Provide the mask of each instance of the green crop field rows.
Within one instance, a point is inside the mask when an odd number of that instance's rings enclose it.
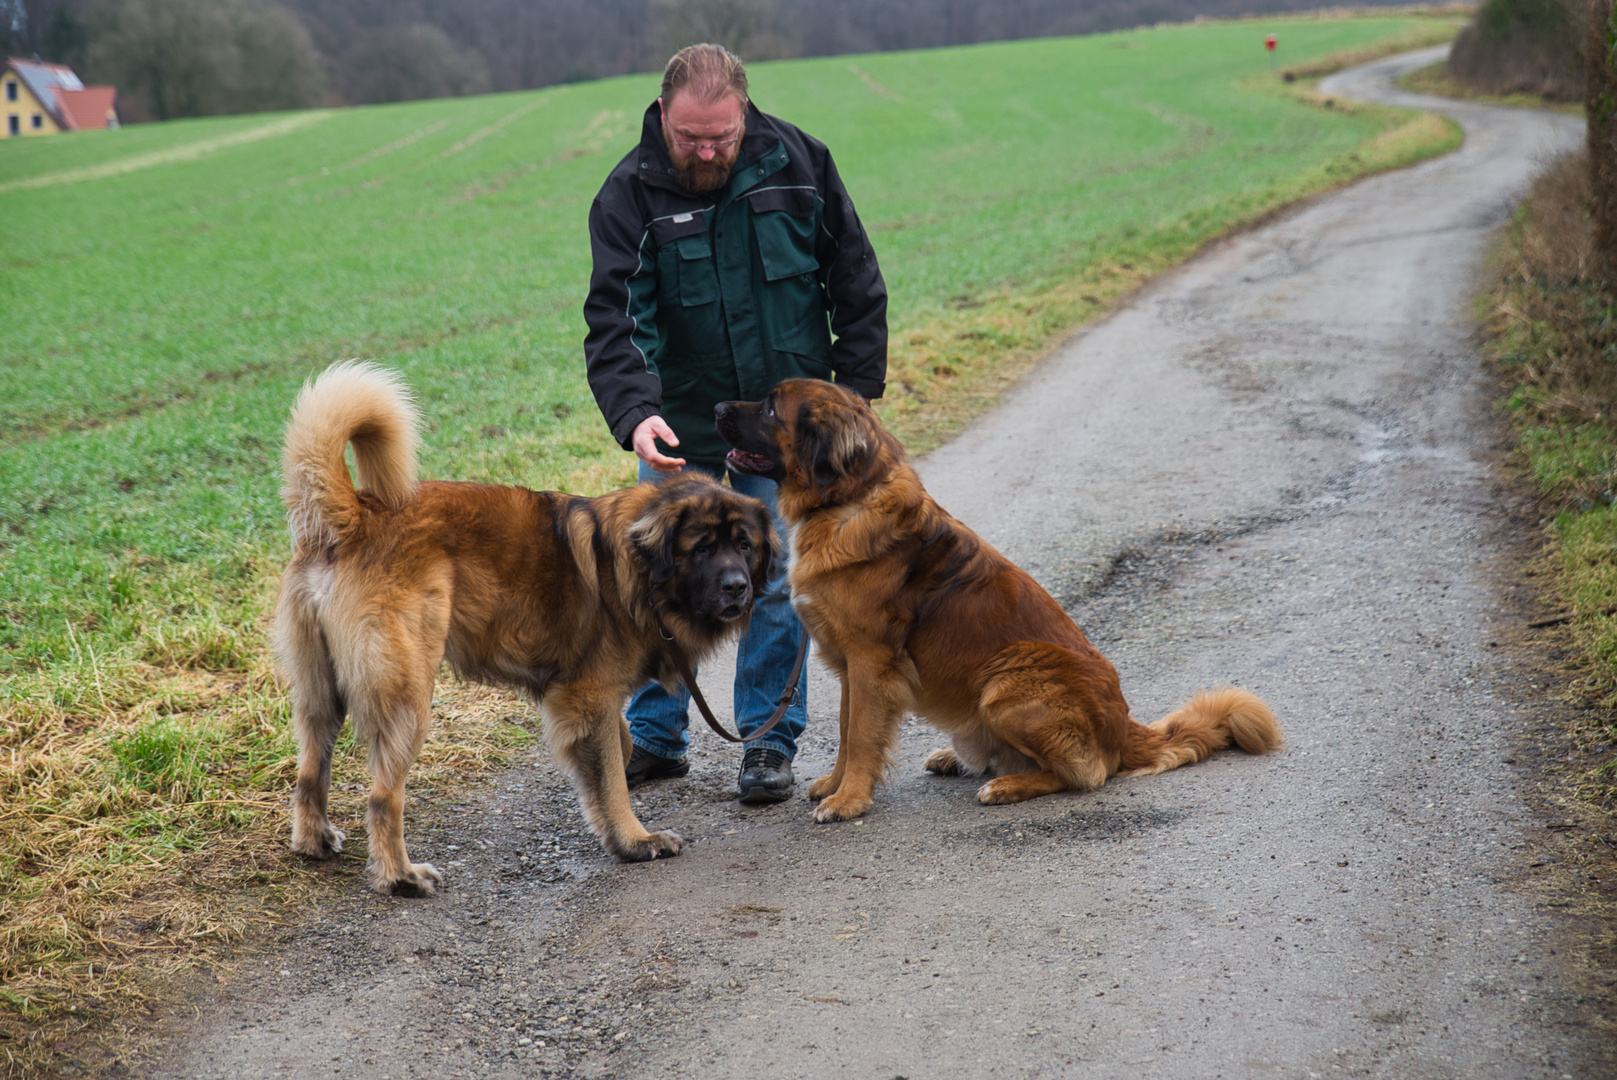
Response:
[[[75,1023],[64,1002],[108,997],[153,954],[121,946],[118,927],[137,919],[179,954],[242,931],[254,907],[220,900],[301,874],[275,837],[288,778],[285,700],[269,674],[263,631],[286,548],[277,477],[280,429],[299,384],[337,359],[369,357],[404,370],[427,416],[422,474],[596,492],[632,478],[631,459],[610,441],[583,378],[581,306],[589,272],[586,210],[605,173],[634,143],[658,79],[643,75],[524,93],[348,110],[193,121],[0,144],[0,818],[0,1011]],[[1286,201],[1453,144],[1453,130],[1381,109],[1319,108],[1271,74],[1261,41],[1276,32],[1287,63],[1452,34],[1454,22],[1395,14],[1384,17],[1253,21],[931,51],[758,64],[751,73],[756,102],[830,143],[879,255],[891,292],[893,378],[884,411],[911,445],[933,445],[1064,334],[1157,270]],[[451,740],[429,744],[420,776],[471,776],[527,736],[506,722],[445,706]]]

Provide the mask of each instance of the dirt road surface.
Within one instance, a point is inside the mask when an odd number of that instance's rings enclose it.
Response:
[[[1201,685],[1230,681],[1263,694],[1286,726],[1290,748],[1268,759],[1228,753],[1193,768],[1015,806],[978,806],[975,780],[925,776],[919,762],[941,739],[922,723],[907,724],[894,775],[865,820],[818,827],[805,800],[748,810],[732,801],[736,754],[698,731],[691,777],[635,792],[642,819],[692,840],[678,860],[614,866],[584,831],[570,791],[542,752],[460,803],[412,811],[412,854],[446,870],[447,891],[432,901],[383,901],[350,876],[352,896],[187,1006],[181,1032],[144,1071],[154,1077],[870,1077],[1229,1077],[1548,1078],[1613,1076],[1611,1050],[1590,1033],[1590,1001],[1564,961],[1569,930],[1536,886],[1555,838],[1529,799],[1517,748],[1554,710],[1513,649],[1534,609],[1513,581],[1528,538],[1499,481],[1500,429],[1475,350],[1471,299],[1490,234],[1506,219],[1537,161],[1580,138],[1576,118],[1419,99],[1391,89],[1388,78],[1432,59],[1412,54],[1334,77],[1326,93],[1441,108],[1466,125],[1465,148],[1441,160],[1361,183],[1206,252],[1067,345],[965,435],[920,463],[941,504],[1031,570],[1117,664],[1136,716],[1159,717]],[[799,779],[825,772],[834,754],[836,692],[819,672]]]

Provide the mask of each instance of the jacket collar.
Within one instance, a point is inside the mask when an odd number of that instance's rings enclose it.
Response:
[[[749,101],[745,115],[746,130],[736,164],[732,169],[728,194],[735,197],[765,177],[785,166],[788,160],[783,140],[770,118]],[[673,167],[663,137],[660,109],[655,99],[644,114],[641,140],[638,150],[638,176],[644,183],[688,197],[700,198],[679,185],[673,176]],[[707,193],[717,198],[722,192]]]

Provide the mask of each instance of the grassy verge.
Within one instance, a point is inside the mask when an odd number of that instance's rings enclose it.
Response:
[[[1573,114],[1582,114],[1583,106],[1576,103],[1550,102],[1536,95],[1522,94],[1499,95],[1481,92],[1448,76],[1446,62],[1441,61],[1409,73],[1397,80],[1397,85],[1412,92],[1509,107],[1546,109]]]
[[[1504,236],[1499,253],[1497,282],[1485,298],[1492,353],[1508,384],[1507,404],[1514,416],[1523,458],[1551,516],[1552,556],[1559,572],[1551,588],[1569,615],[1567,623],[1579,649],[1578,691],[1595,706],[1574,734],[1584,750],[1606,760],[1586,777],[1585,793],[1609,815],[1617,810],[1617,648],[1617,362],[1617,305],[1610,285],[1599,276],[1593,254],[1593,225],[1588,212],[1587,162],[1581,152],[1553,161],[1536,181]]]
[[[1554,876],[1557,900],[1582,927],[1564,937],[1564,956],[1594,1002],[1609,998],[1617,955],[1611,878],[1617,809],[1617,503],[1617,283],[1602,280],[1594,259],[1586,158],[1581,151],[1550,162],[1516,213],[1498,247],[1496,281],[1482,299],[1493,360],[1499,370],[1517,435],[1520,458],[1541,496],[1548,541],[1535,572],[1547,600],[1564,613],[1533,626],[1553,646],[1567,681],[1568,722],[1546,763],[1546,810],[1559,815],[1564,844]],[[1609,1014],[1600,1025],[1610,1039],[1612,1024]]]
[[[291,757],[285,700],[267,664],[262,630],[285,549],[275,478],[279,430],[298,383],[336,358],[370,356],[405,370],[428,414],[423,473],[598,492],[632,479],[630,460],[607,439],[581,374],[579,308],[589,265],[583,218],[599,179],[632,142],[656,79],[637,77],[522,94],[273,118],[196,121],[0,147],[0,178],[8,204],[0,267],[16,317],[0,350],[0,924],[0,1073],[96,1067],[102,1042],[136,1037],[151,977],[216,957],[333,881],[357,891],[363,829],[334,875],[293,861],[284,851]],[[1166,267],[1289,202],[1451,147],[1458,133],[1433,118],[1315,101],[1305,81],[1285,83],[1267,71],[1261,41],[1269,29],[1323,70],[1451,35],[1457,22],[1397,16],[1253,21],[925,52],[759,65],[752,72],[757,100],[829,141],[872,235],[893,295],[888,420],[915,451],[941,443],[1065,336]],[[418,806],[506,759],[534,733],[526,708],[500,694],[444,684],[434,733],[410,782]],[[345,826],[362,820],[362,762],[343,744],[333,814]]]
[[[1346,68],[1374,61],[1392,55],[1446,43],[1451,41],[1472,11],[1469,4],[1442,4],[1409,9],[1429,16],[1430,20],[1408,26],[1392,37],[1323,55],[1311,56],[1296,62],[1288,62],[1280,71],[1280,77],[1286,82],[1317,80]],[[1364,16],[1362,10],[1344,9],[1339,11],[1322,13],[1323,18],[1355,18]]]
[[[0,949],[9,964],[1,994],[6,1038],[0,1041],[0,1075],[95,1072],[144,1040],[151,989],[164,977],[221,957],[233,946],[290,916],[331,882],[363,889],[364,837],[335,865],[314,874],[285,850],[285,799],[295,772],[280,686],[267,666],[257,660],[232,677],[152,667],[108,672],[87,654],[70,693],[83,695],[78,707],[25,700],[8,708],[0,732],[0,760],[10,758],[0,787],[8,881]],[[435,699],[435,727],[411,780],[418,806],[507,761],[538,730],[527,709],[500,693],[450,684]],[[339,820],[363,820],[366,785],[350,731],[339,748],[332,789],[333,816]],[[79,731],[70,718],[87,715],[106,723]]]

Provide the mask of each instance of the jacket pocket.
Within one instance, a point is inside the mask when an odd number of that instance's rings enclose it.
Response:
[[[709,236],[709,215],[704,209],[656,218],[650,225],[652,242],[657,254],[660,303],[667,306],[700,306],[718,300],[718,286]]]
[[[715,302],[719,294],[717,276],[710,241],[705,233],[701,235],[683,237],[675,241],[678,255],[677,286],[680,305],[687,307],[699,306]]]
[[[831,343],[827,319],[823,311],[814,310],[804,319],[782,332],[771,336],[772,367],[775,381],[792,377],[803,377],[829,380],[833,377],[829,359]]]
[[[773,282],[805,274],[814,275],[819,269],[815,248],[815,233],[818,223],[816,197],[810,188],[766,188],[748,196],[764,279]]]

